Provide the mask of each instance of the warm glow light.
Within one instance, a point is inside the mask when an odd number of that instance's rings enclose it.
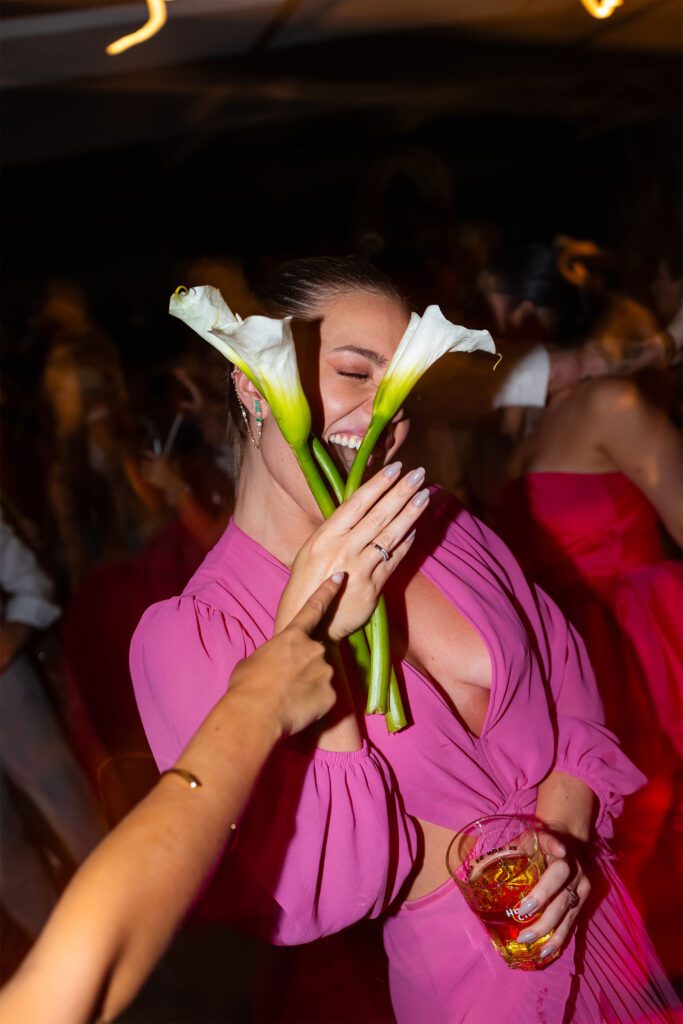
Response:
[[[157,33],[164,25],[167,19],[166,0],[147,0],[148,14],[148,20],[140,29],[113,42],[106,47],[106,54],[111,55],[116,55],[134,46],[147,40]]]
[[[610,17],[616,8],[622,5],[623,0],[581,0],[584,7],[592,16],[598,19],[604,19]]]

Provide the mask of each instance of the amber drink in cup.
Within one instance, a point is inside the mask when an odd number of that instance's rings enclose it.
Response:
[[[552,931],[528,944],[518,942],[518,935],[528,929],[541,915],[537,912],[521,916],[518,907],[535,886],[546,868],[545,858],[539,842],[538,822],[531,818],[497,815],[481,818],[465,826],[452,840],[447,852],[448,870],[473,911],[485,927],[494,945],[509,967],[522,970],[536,970],[544,967],[555,959],[559,951],[539,961],[539,955]]]

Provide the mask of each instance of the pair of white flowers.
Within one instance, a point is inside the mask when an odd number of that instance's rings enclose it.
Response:
[[[171,298],[169,313],[184,321],[246,375],[253,383],[267,402],[286,440],[296,451],[307,443],[311,429],[311,413],[300,380],[290,317],[278,320],[256,315],[243,320],[231,311],[216,288],[206,286],[189,289],[178,289]],[[495,345],[489,333],[455,325],[446,320],[438,306],[430,305],[422,317],[413,313],[376,393],[373,407],[372,434],[376,436],[402,405],[412,388],[431,365],[448,352],[471,352],[477,350],[495,353]]]

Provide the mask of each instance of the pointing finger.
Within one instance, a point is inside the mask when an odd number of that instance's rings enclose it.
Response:
[[[301,628],[310,635],[326,613],[338,592],[345,577],[345,572],[337,572],[331,577],[325,580],[307,600],[290,624]]]

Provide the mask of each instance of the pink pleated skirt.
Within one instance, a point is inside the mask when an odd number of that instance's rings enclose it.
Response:
[[[524,972],[507,967],[452,880],[424,898],[406,902],[385,923],[384,940],[388,958],[392,1001],[398,1024],[628,1024],[672,1024],[683,1020],[680,1003],[658,959],[639,914],[609,862],[601,859],[591,874],[593,885],[589,904],[584,907],[576,933],[559,958],[543,970]]]

